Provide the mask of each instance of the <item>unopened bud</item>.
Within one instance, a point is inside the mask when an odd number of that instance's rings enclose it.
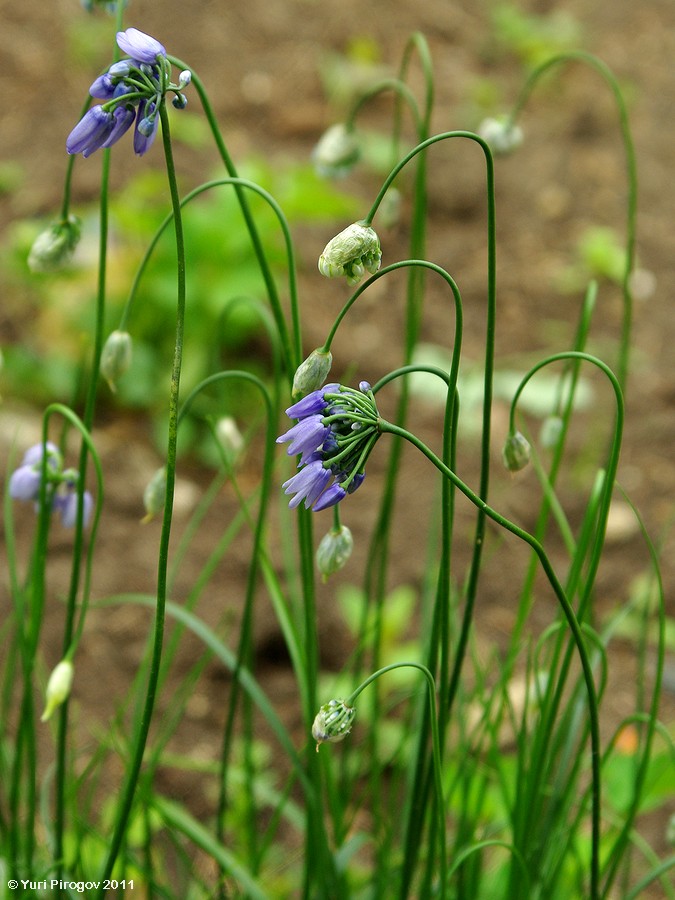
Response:
[[[312,160],[316,171],[321,177],[332,178],[343,177],[349,173],[360,157],[360,148],[353,131],[342,124],[337,124],[330,127],[320,138],[312,153]]]
[[[330,371],[332,363],[332,353],[319,349],[315,349],[310,354],[300,365],[294,374],[292,392],[293,397],[301,397],[322,387]]]
[[[511,472],[516,472],[521,470],[529,463],[531,455],[531,448],[529,443],[519,430],[510,434],[505,444],[502,452],[502,456],[505,467]]]
[[[111,391],[116,392],[116,381],[130,369],[132,358],[132,340],[129,332],[114,330],[109,336],[103,348],[101,358],[101,373],[109,384]]]
[[[146,512],[143,522],[148,522],[158,513],[164,509],[166,494],[166,467],[160,467],[155,473],[145,489],[143,495],[143,501]]]
[[[375,274],[381,266],[381,251],[379,239],[374,229],[361,223],[353,223],[337,235],[326,245],[318,263],[320,273],[329,278],[345,276],[351,286],[358,283],[367,270],[370,274]]]
[[[225,416],[218,420],[216,424],[216,434],[228,460],[232,463],[244,447],[244,439],[236,423],[235,419],[229,416]]]
[[[488,144],[495,155],[507,155],[519,148],[523,141],[523,133],[521,128],[513,123],[507,116],[496,118],[486,118],[479,126],[477,132]]]
[[[550,449],[556,447],[558,443],[563,430],[564,424],[562,418],[556,415],[550,415],[543,422],[540,431],[540,441],[543,447]]]
[[[350,732],[356,713],[356,709],[345,704],[344,700],[332,699],[321,707],[314,720],[312,728],[312,735],[317,743],[317,752],[320,744],[325,742],[334,743],[342,741]]]
[[[324,582],[331,575],[343,568],[351,555],[354,543],[350,529],[342,524],[338,529],[332,529],[321,539],[316,552],[316,563]]]
[[[32,246],[28,258],[28,265],[32,272],[47,273],[56,271],[65,266],[70,260],[80,237],[80,221],[75,217],[69,215],[68,219],[55,222],[39,234]]]
[[[52,672],[49,678],[46,689],[46,702],[44,711],[41,717],[41,721],[44,722],[48,720],[56,709],[69,697],[72,685],[74,672],[73,664],[69,660],[65,659],[58,663]]]

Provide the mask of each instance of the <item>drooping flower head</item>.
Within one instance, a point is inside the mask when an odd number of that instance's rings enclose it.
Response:
[[[347,706],[344,700],[338,699],[332,699],[321,706],[314,720],[312,728],[312,735],[317,744],[316,748],[318,752],[320,743],[334,743],[342,741],[350,732],[356,713],[356,708]]]
[[[353,130],[345,125],[340,123],[332,126],[326,130],[317,143],[312,153],[312,161],[317,174],[325,178],[341,178],[348,174],[357,162],[360,155],[360,147]]]
[[[59,512],[64,526],[71,527],[75,526],[77,516],[79,473],[73,469],[63,469],[63,458],[59,449],[51,442],[35,444],[25,452],[21,465],[11,475],[9,483],[9,494],[13,499],[37,502],[40,496],[43,461],[43,457],[46,453],[46,495],[52,509]],[[87,526],[93,510],[93,498],[87,490],[83,493],[83,522]]]
[[[28,258],[28,265],[31,271],[44,273],[57,271],[70,261],[79,240],[81,231],[79,219],[71,215],[53,223],[39,234],[33,243]]]
[[[364,470],[367,459],[379,436],[379,415],[370,384],[362,381],[358,390],[334,383],[312,392],[287,409],[287,416],[299,421],[277,439],[277,443],[288,443],[288,455],[300,454],[298,473],[283,484],[285,493],[294,495],[288,505],[294,509],[304,500],[306,508],[318,511],[337,504],[360,486],[365,476]]]
[[[92,83],[89,92],[92,97],[104,101],[99,105],[91,107],[71,132],[65,145],[69,154],[81,153],[86,158],[99,149],[112,146],[135,124],[133,145],[137,155],[144,155],[151,146],[157,133],[160,106],[168,91],[175,94],[173,105],[180,109],[185,107],[187,100],[182,92],[190,81],[190,72],[182,72],[177,85],[171,81],[171,68],[164,46],[153,37],[132,27],[117,33],[118,47],[129,56],[113,64]]]
[[[366,271],[373,275],[379,270],[382,256],[378,235],[371,226],[358,222],[350,225],[329,241],[319,259],[318,268],[322,275],[331,278],[345,276],[350,285],[358,284]]]

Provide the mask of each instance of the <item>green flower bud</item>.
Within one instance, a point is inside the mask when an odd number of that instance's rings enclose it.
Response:
[[[516,472],[521,470],[529,463],[531,455],[531,448],[529,443],[519,430],[510,434],[505,444],[502,452],[502,456],[505,467],[511,472]]]
[[[332,574],[343,568],[351,555],[353,548],[353,539],[350,529],[342,524],[339,529],[332,529],[321,539],[316,552],[316,563],[324,582]]]
[[[507,155],[519,148],[523,141],[523,133],[521,128],[513,123],[507,115],[496,118],[486,118],[479,126],[477,132],[488,144],[495,155]]]
[[[41,721],[44,722],[48,720],[56,709],[67,699],[70,694],[73,680],[74,670],[73,665],[69,660],[65,659],[58,663],[52,672],[49,678],[46,689],[46,703],[44,711],[41,717]]]
[[[132,358],[132,340],[129,332],[116,330],[109,335],[102,351],[100,368],[102,374],[109,384],[111,391],[116,392],[116,381],[130,369]]]
[[[32,246],[28,258],[28,265],[31,271],[38,273],[47,273],[56,271],[65,266],[70,260],[80,237],[81,230],[79,219],[70,215],[67,220],[54,222],[46,229],[39,234]]]
[[[162,466],[157,470],[143,492],[143,501],[146,512],[143,522],[148,522],[158,513],[164,509],[166,494],[166,467]]]
[[[303,396],[322,387],[330,371],[332,363],[332,353],[315,348],[310,354],[300,365],[293,376],[292,394],[293,398]]]
[[[225,416],[218,420],[216,424],[216,435],[225,453],[226,457],[230,462],[234,461],[244,447],[244,440],[234,418],[230,416]]]
[[[326,245],[318,263],[319,272],[328,278],[346,276],[349,284],[354,285],[360,281],[366,271],[374,275],[381,266],[381,252],[379,238],[372,228],[361,223],[353,223],[337,235]]]
[[[540,439],[542,446],[548,449],[555,447],[558,444],[564,425],[562,418],[556,415],[550,415],[543,422],[540,431]]]
[[[317,174],[326,178],[336,178],[343,177],[349,173],[359,159],[360,153],[360,147],[352,129],[348,129],[344,124],[336,124],[325,131],[312,152],[312,160]]]
[[[334,743],[342,741],[350,732],[356,713],[355,708],[347,706],[343,700],[332,699],[321,707],[315,718],[312,728],[312,735],[317,743],[316,749],[318,750],[321,743],[327,742]]]

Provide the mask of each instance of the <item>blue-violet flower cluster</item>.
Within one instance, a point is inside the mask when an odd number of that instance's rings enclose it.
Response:
[[[11,475],[9,483],[9,494],[14,499],[37,502],[40,494],[43,453],[46,448],[46,484],[47,497],[51,502],[52,509],[58,510],[64,527],[73,527],[76,523],[78,499],[77,492],[79,473],[73,469],[63,469],[63,459],[58,447],[51,442],[35,444],[25,452],[21,465]],[[85,526],[89,522],[93,508],[93,498],[89,492],[85,491],[83,497],[83,519]]]
[[[295,509],[304,499],[305,507],[317,511],[336,505],[349,493],[353,493],[363,481],[365,463],[379,436],[379,415],[372,390],[367,382],[361,382],[358,390],[334,382],[309,394],[286,410],[287,416],[299,421],[277,439],[277,443],[289,443],[288,455],[300,454],[299,472],[283,484],[285,494],[294,494],[288,506]]]
[[[69,154],[81,153],[86,158],[100,148],[112,147],[135,123],[133,141],[135,154],[142,156],[151,147],[158,129],[160,107],[168,90],[174,92],[173,106],[180,109],[186,107],[187,101],[182,91],[191,81],[190,71],[181,72],[178,84],[171,83],[171,68],[164,46],[154,38],[134,28],[117,33],[117,44],[128,57],[116,62],[94,81],[89,90],[91,97],[105,102],[89,109],[71,132],[65,145]]]

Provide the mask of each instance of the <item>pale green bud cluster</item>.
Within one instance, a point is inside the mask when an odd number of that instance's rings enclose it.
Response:
[[[79,219],[69,215],[68,219],[55,222],[39,234],[32,246],[28,258],[28,265],[31,271],[38,273],[49,273],[59,270],[69,262],[80,238],[81,229]]]
[[[529,443],[522,433],[517,431],[511,433],[507,439],[502,452],[502,456],[505,467],[511,472],[516,472],[521,470],[529,463],[531,456],[531,448]]]
[[[330,576],[344,567],[351,555],[354,543],[351,531],[347,526],[342,525],[337,529],[332,529],[321,539],[316,552],[316,561],[317,567],[322,576],[324,582]]]
[[[317,175],[328,178],[337,178],[346,176],[358,161],[360,154],[360,147],[353,130],[340,123],[332,126],[322,135],[312,153],[312,159]]]
[[[298,367],[294,375],[292,389],[292,394],[294,398],[303,396],[321,388],[325,382],[332,365],[332,353],[320,349],[315,349],[310,354]]]
[[[353,223],[333,238],[326,246],[319,259],[318,268],[322,275],[331,278],[345,276],[351,286],[357,284],[366,272],[374,275],[380,267],[382,254],[379,239],[374,229],[361,223]]]
[[[103,347],[100,366],[101,373],[108,383],[112,392],[116,392],[116,381],[129,370],[132,360],[132,340],[129,332],[114,330],[109,336]]]
[[[356,713],[356,708],[347,706],[344,700],[332,699],[321,707],[314,720],[312,728],[312,735],[317,743],[317,751],[322,742],[336,743],[342,741],[350,732]]]
[[[73,664],[70,660],[64,659],[59,662],[52,672],[49,678],[46,689],[46,702],[44,711],[41,717],[42,722],[47,721],[58,707],[62,705],[69,696],[72,687],[74,672]]]
[[[519,148],[523,141],[523,133],[521,128],[513,123],[507,115],[496,118],[486,118],[479,126],[477,132],[488,144],[495,155],[507,155]]]

